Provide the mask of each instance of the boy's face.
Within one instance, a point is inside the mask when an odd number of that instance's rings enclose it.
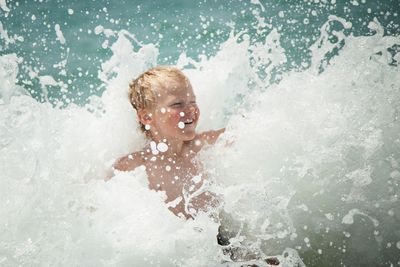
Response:
[[[196,103],[196,98],[191,85],[187,79],[185,80],[181,79],[176,81],[172,81],[165,85],[164,88],[158,88],[155,90],[156,102],[152,115],[151,131],[152,135],[158,138],[166,138],[167,140],[186,141],[193,140],[195,137],[195,131],[200,114],[199,109]]]

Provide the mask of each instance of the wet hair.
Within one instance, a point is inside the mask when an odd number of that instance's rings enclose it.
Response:
[[[155,89],[162,90],[166,87],[164,86],[171,82],[182,81],[187,81],[186,76],[178,69],[174,67],[168,66],[158,66],[148,70],[140,75],[129,84],[129,98],[130,102],[135,110],[139,111],[144,109],[151,108],[154,106],[156,100]],[[139,121],[141,130],[146,133],[145,125],[144,125]]]

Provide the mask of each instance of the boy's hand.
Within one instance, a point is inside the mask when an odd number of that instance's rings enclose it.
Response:
[[[213,130],[201,133],[199,136],[200,141],[202,141],[202,143],[206,143],[211,145],[215,144],[215,143],[220,135],[225,132],[225,128],[224,128],[217,130]]]

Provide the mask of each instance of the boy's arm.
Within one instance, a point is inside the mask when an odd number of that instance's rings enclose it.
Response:
[[[136,152],[123,157],[119,159],[113,164],[112,168],[113,170],[124,171],[131,171],[144,164],[143,160],[140,154],[141,153]],[[107,180],[111,179],[112,175],[112,171],[110,171],[110,172],[107,176],[106,180]]]
[[[215,144],[215,143],[220,135],[225,132],[225,128],[224,128],[217,130],[213,130],[201,133],[199,136],[200,140],[205,144],[209,144],[211,145]]]

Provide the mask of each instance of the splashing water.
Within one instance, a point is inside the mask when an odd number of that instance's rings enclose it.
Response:
[[[186,73],[195,88],[202,115],[199,128],[203,130],[224,126],[228,129],[215,146],[204,150],[200,156],[208,175],[215,183],[212,189],[224,196],[223,212],[226,216],[224,223],[237,232],[231,243],[261,251],[264,255],[278,255],[282,266],[301,266],[302,262],[310,266],[340,266],[387,265],[399,263],[400,219],[399,191],[400,175],[400,51],[400,36],[384,36],[384,30],[377,20],[370,21],[371,36],[354,36],[348,32],[352,23],[331,15],[320,31],[320,37],[308,48],[311,56],[310,64],[302,71],[282,71],[282,65],[288,61],[287,53],[280,43],[279,29],[273,29],[263,41],[252,42],[246,33],[232,33],[213,57],[195,60],[182,53],[176,63]],[[97,30],[116,38],[108,47],[113,53],[103,65],[99,76],[106,88],[101,97],[92,95],[84,107],[71,104],[63,108],[34,100],[18,82],[18,71],[25,62],[14,53],[0,56],[0,160],[0,203],[0,264],[7,266],[56,265],[110,266],[221,266],[225,257],[216,241],[218,224],[202,213],[193,221],[183,221],[169,212],[164,203],[165,194],[148,190],[146,172],[141,168],[129,173],[117,172],[109,182],[102,181],[112,163],[120,156],[141,148],[145,142],[126,96],[127,84],[138,74],[157,63],[159,51],[155,45],[142,43],[126,30],[111,33],[103,27]],[[41,87],[64,85],[49,77],[42,76]],[[57,29],[59,41],[69,42],[62,36],[60,25]],[[259,1],[251,1],[258,6],[265,8]]]
[[[227,207],[236,219],[247,222],[249,234],[256,240],[261,242],[264,250],[279,253],[285,246],[291,246],[301,251],[306,262],[314,262],[320,266],[341,264],[359,266],[367,265],[371,263],[382,264],[397,263],[398,251],[392,248],[399,238],[398,171],[400,156],[400,132],[399,115],[400,85],[398,79],[400,72],[397,63],[391,67],[394,60],[388,53],[387,49],[399,43],[399,37],[383,37],[378,23],[373,22],[369,25],[378,31],[371,37],[342,36],[344,44],[337,57],[331,59],[329,66],[320,74],[320,67],[325,61],[323,53],[331,52],[323,44],[315,43],[313,47],[313,63],[307,71],[287,74],[279,84],[264,92],[252,92],[248,99],[249,105],[230,119],[225,139],[236,141],[230,146],[224,148],[223,139],[219,146],[205,153],[204,160],[213,156],[213,161],[207,161],[217,180],[227,187]]]

